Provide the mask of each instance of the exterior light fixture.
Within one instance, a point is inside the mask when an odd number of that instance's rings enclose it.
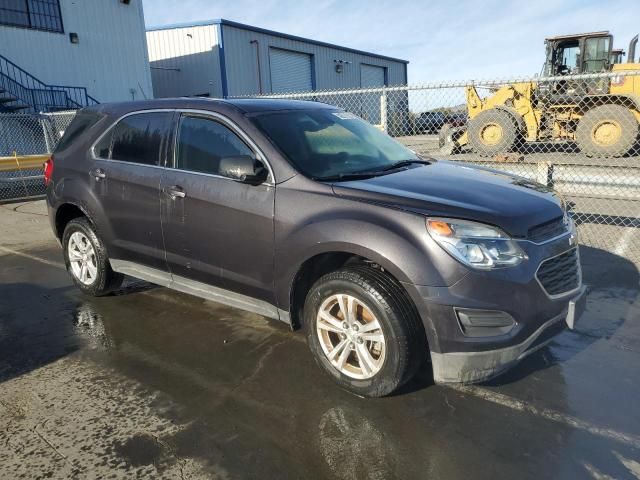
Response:
[[[79,37],[77,33],[73,32],[72,31],[69,35],[70,42],[73,44],[79,44]]]
[[[334,66],[336,73],[342,73],[344,69],[344,65],[347,64],[351,64],[352,62],[340,59],[334,59],[335,67]]]

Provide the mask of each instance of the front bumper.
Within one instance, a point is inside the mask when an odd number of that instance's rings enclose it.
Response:
[[[490,379],[505,371],[528,355],[545,346],[558,334],[568,326],[573,328],[574,323],[582,313],[584,306],[586,287],[582,286],[578,294],[567,303],[567,310],[547,321],[532,334],[522,342],[511,346],[487,351],[438,353],[432,351],[431,355],[434,378],[435,383],[476,383]]]
[[[424,324],[432,359],[435,381],[440,383],[453,382],[469,383],[482,381],[497,375],[507,369],[522,358],[543,345],[566,327],[568,312],[574,320],[578,318],[583,307],[585,294],[579,262],[579,254],[573,238],[565,236],[543,244],[521,243],[529,259],[519,266],[491,271],[471,271],[455,284],[445,287],[405,285],[414,300]],[[578,286],[573,287],[571,282],[567,282],[567,291],[557,294],[549,293],[538,279],[538,270],[543,263],[557,258],[561,265],[568,252],[575,252],[576,281]],[[514,319],[514,327],[510,330],[482,336],[465,329],[457,315],[458,310],[487,311],[501,312]]]

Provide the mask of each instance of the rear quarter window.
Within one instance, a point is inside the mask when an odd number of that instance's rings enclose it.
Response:
[[[66,149],[76,141],[82,134],[93,126],[105,116],[97,112],[89,111],[79,111],[66,129],[62,137],[55,150],[55,152],[62,151]]]
[[[124,118],[111,128],[107,133],[94,147],[94,154],[97,158],[156,166],[161,163],[163,141],[169,136],[171,126],[172,112],[142,112],[130,115]]]

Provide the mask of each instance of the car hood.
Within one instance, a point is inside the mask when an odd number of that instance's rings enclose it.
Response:
[[[386,175],[362,180],[333,183],[335,195],[356,200],[379,203],[425,215],[450,217],[477,221],[498,226],[514,237],[526,237],[530,228],[561,217],[563,213],[560,199],[547,187],[524,178],[488,169],[442,161],[438,161],[431,164],[412,168]]]

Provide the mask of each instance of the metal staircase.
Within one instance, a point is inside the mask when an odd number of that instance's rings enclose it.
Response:
[[[34,113],[67,110],[72,110],[99,103],[96,99],[88,95],[86,88],[54,85],[46,84],[15,64],[4,56],[0,55],[0,112]]]

